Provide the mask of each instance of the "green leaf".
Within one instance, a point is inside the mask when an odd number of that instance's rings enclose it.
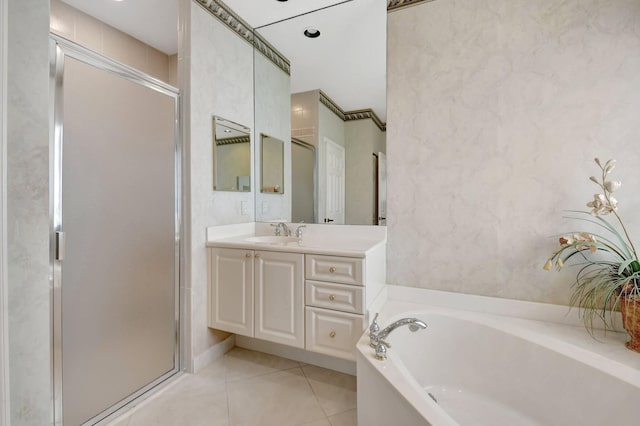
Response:
[[[623,271],[633,263],[638,263],[637,261],[633,259],[629,259],[621,263],[617,271],[617,275],[621,275]]]

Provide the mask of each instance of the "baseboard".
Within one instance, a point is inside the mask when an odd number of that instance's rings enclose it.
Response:
[[[203,353],[194,358],[192,363],[193,367],[193,374],[197,373],[216,360],[221,357],[227,352],[233,348],[236,344],[235,339],[235,335],[231,335],[222,341],[216,344]]]
[[[270,354],[317,366],[355,376],[356,374],[356,362],[316,353],[293,347],[265,341],[248,337],[237,335],[235,341],[236,346],[243,348]]]

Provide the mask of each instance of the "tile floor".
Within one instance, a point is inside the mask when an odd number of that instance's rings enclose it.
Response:
[[[198,426],[202,425],[213,426],[356,426],[356,377],[262,353],[239,348],[235,348],[196,375],[184,375],[159,394],[142,403],[120,418],[110,424],[110,426]]]

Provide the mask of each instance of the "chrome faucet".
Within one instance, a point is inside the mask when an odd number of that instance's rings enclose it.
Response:
[[[277,224],[272,224],[270,225],[275,227],[275,231],[274,232],[276,236],[280,236],[283,231],[284,231],[284,236],[288,236],[287,237],[291,236],[291,231],[288,226],[283,222],[281,222]]]
[[[369,328],[370,346],[376,349],[376,358],[380,360],[385,360],[387,357],[387,349],[392,346],[384,340],[391,332],[400,327],[406,325],[408,326],[411,332],[415,332],[421,329],[427,329],[427,323],[415,318],[405,318],[398,320],[381,330],[377,322],[378,314],[376,314]]]
[[[306,225],[302,224],[297,227],[295,233],[296,237],[300,239],[303,237],[303,228],[306,228]]]

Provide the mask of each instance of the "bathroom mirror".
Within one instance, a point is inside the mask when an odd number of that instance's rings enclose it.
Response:
[[[284,194],[284,142],[276,138],[262,134],[261,137],[261,192],[265,193]]]
[[[218,116],[213,116],[213,189],[217,191],[251,192],[251,147],[250,128]]]
[[[262,126],[276,123],[289,126],[288,137],[285,141],[285,182],[290,182],[284,195],[290,201],[285,212],[279,210],[285,203],[275,205],[274,200],[256,195],[256,221],[272,221],[276,219],[322,223],[375,225],[384,223],[384,215],[377,206],[385,204],[386,191],[377,183],[377,173],[385,157],[377,154],[386,152],[386,34],[387,3],[377,0],[352,0],[256,28],[255,33],[290,62],[290,106],[278,116],[273,111],[282,111],[274,106],[274,89],[283,87],[268,77],[276,66],[269,61],[261,48],[254,49],[255,126],[266,133]],[[320,35],[316,37],[305,36],[305,29],[316,28]]]

